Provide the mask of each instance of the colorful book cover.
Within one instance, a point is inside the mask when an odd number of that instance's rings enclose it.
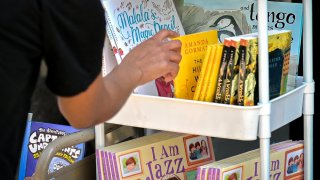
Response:
[[[117,48],[114,52],[118,54],[121,59],[116,59],[119,63],[128,53],[132,49],[137,45],[156,34],[158,32],[163,29],[167,29],[175,31],[184,36],[184,31],[181,22],[174,4],[172,0],[138,0],[134,1],[128,0],[103,0],[102,3],[106,11],[106,20],[109,27],[110,33],[108,33],[110,40],[114,42],[115,46],[112,48]]]
[[[217,29],[219,34],[222,39],[234,34],[236,35],[240,28],[242,34],[245,34],[253,32],[258,32],[258,21],[257,0],[226,0],[214,1],[214,3],[210,0],[184,0],[184,9],[182,19],[182,23],[186,34],[202,31],[214,28]],[[300,55],[303,21],[303,7],[302,3],[268,1],[267,4],[268,26],[268,30],[292,30],[292,46],[290,56],[290,61],[287,90],[291,90],[296,88],[296,79],[298,72],[298,68]],[[220,24],[218,26],[212,24]]]
[[[110,179],[142,179],[149,180],[160,179],[164,180],[175,179],[194,179],[196,176],[196,169],[200,166],[214,161],[214,156],[212,142],[210,137],[194,135],[181,134],[175,133],[177,134],[169,137],[160,138],[156,141],[151,142],[146,140],[142,137],[132,145],[117,144],[112,147],[99,148],[100,154],[105,154],[105,157],[109,157],[109,162],[105,168],[101,168],[101,171],[112,172],[106,175],[113,177]],[[102,172],[101,179],[109,179]]]
[[[210,0],[184,0],[185,7],[190,6],[201,8],[209,15],[204,18],[198,18],[195,13],[185,12],[188,8],[184,8],[182,22],[186,33],[193,32],[189,27],[191,28],[191,24],[196,24],[202,21],[208,27],[213,24],[209,24],[204,22],[209,21],[209,16],[215,16],[223,10],[240,10],[245,16],[245,20],[249,26],[249,31],[242,34],[253,32],[258,32],[258,20],[257,1],[253,0],[228,0],[214,1],[214,3]],[[302,3],[283,2],[269,1],[267,2],[268,10],[268,30],[292,30],[292,48],[291,55],[296,55],[299,57],[300,53],[301,39],[302,35],[303,13],[303,7]],[[235,26],[242,27],[241,25],[245,23],[238,20],[236,24],[234,24],[235,21],[230,20],[226,19],[225,23]],[[197,18],[184,18],[191,15]],[[299,63],[299,59],[296,59],[297,63]],[[201,12],[199,9],[195,12]]]
[[[291,43],[292,35],[291,31],[279,31],[278,33],[276,32],[269,35],[268,39],[269,63],[269,77],[270,99],[272,99],[286,93],[287,82],[288,76],[288,72],[290,61]]]
[[[247,153],[243,153],[227,159],[223,160],[217,161],[213,163],[198,167],[198,172],[202,172],[197,180],[209,180],[213,179],[232,180],[247,180],[260,179],[260,160],[259,149]],[[270,147],[270,179],[303,179],[304,167],[304,163],[303,142],[301,141],[297,142],[294,141],[290,142],[279,143]]]
[[[255,97],[256,97],[255,92],[257,89],[256,85],[257,83],[257,79],[258,79],[256,75],[257,73],[258,51],[258,39],[255,37],[247,37],[249,38],[245,38],[241,39],[241,44],[243,47],[243,57],[244,61],[240,62],[239,77],[239,94],[238,101],[239,105],[249,106],[253,106],[256,102]]]
[[[175,31],[181,35],[185,35],[179,16],[172,0],[138,0],[134,1],[128,0],[102,0],[102,3],[105,10],[107,26],[106,27],[107,34],[110,41],[111,47],[118,64],[120,64],[122,60],[135,46],[148,39],[164,28]],[[158,79],[147,83],[138,87],[134,90],[134,93],[157,96],[173,97],[173,83],[164,83],[160,77]],[[110,61],[115,60],[112,57]]]
[[[182,36],[175,38],[180,40],[182,44],[181,51],[182,58],[179,65],[179,71],[174,81],[174,95],[176,98],[189,99],[193,99],[194,94],[199,77],[204,57],[205,57],[208,45],[218,43],[217,34],[217,30],[211,30],[209,31],[201,32]]]
[[[23,144],[21,156],[20,161],[20,165],[18,179],[22,180],[28,177],[32,177],[35,171],[36,165],[41,153],[46,147],[50,143],[56,139],[63,136],[74,133],[80,131],[71,126],[55,124],[39,122],[31,121],[28,120],[25,134]],[[74,146],[68,147],[58,151],[49,164],[48,173],[54,172],[64,167],[72,164],[83,159],[84,155],[85,148],[85,144],[83,143]]]

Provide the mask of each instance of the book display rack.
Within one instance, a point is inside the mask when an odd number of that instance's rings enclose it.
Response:
[[[303,0],[304,11],[303,46],[303,65],[304,69],[303,80],[297,88],[281,96],[270,101],[269,99],[268,68],[267,9],[267,0],[258,0],[258,5],[259,19],[258,23],[259,39],[259,86],[259,105],[248,107],[210,103],[188,100],[167,98],[132,94],[124,106],[115,117],[107,121],[109,123],[160,130],[194,134],[247,141],[259,138],[260,142],[261,174],[261,179],[266,180],[270,179],[270,153],[270,142],[271,132],[287,124],[304,114],[305,168],[305,179],[313,179],[313,133],[314,95],[313,67],[312,36],[312,15],[312,0]],[[104,147],[104,124],[95,127],[96,139],[96,147]]]
[[[255,106],[242,106],[228,105],[173,98],[168,98],[151,96],[132,94],[127,101],[123,108],[111,119],[106,123],[160,130],[170,131],[231,139],[247,141],[251,141],[259,138],[260,144],[260,150],[261,168],[260,176],[262,180],[270,180],[270,140],[272,132],[300,117],[303,113],[304,121],[304,152],[305,156],[304,169],[304,179],[309,180],[313,180],[313,126],[314,104],[314,96],[315,88],[313,78],[313,65],[312,0],[303,0],[303,72],[303,76],[295,89],[270,101],[269,94],[269,81],[268,54],[267,15],[267,0],[258,0],[259,22],[258,20],[259,44],[259,103]],[[105,124],[95,125],[95,144],[96,148],[105,147]],[[47,177],[46,173],[42,174],[36,174],[36,178]]]

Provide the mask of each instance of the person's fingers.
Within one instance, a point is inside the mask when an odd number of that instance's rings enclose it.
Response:
[[[167,74],[163,75],[163,76],[165,80],[165,82],[168,82],[174,79],[178,73],[179,69],[179,65],[173,62],[170,62],[168,65],[168,70],[169,70]]]
[[[182,51],[181,50],[181,48],[182,44],[180,40],[169,40],[171,41],[163,42],[163,46],[164,44],[165,49],[170,50],[174,50],[178,52]]]
[[[175,63],[179,64],[179,62],[180,62],[182,57],[181,54],[174,51],[168,51],[168,57],[170,61]]]
[[[164,29],[160,31],[151,38],[157,40],[161,41],[165,40],[167,38],[174,38],[179,36],[179,34],[173,31]]]

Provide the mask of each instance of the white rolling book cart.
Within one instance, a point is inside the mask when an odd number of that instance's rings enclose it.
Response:
[[[259,38],[259,84],[260,100],[259,105],[250,107],[245,107],[193,101],[132,94],[124,106],[117,115],[107,122],[108,123],[161,130],[195,134],[223,138],[248,141],[259,138],[260,142],[261,173],[261,179],[266,180],[270,179],[270,142],[271,132],[279,128],[304,115],[304,123],[305,161],[304,176],[306,180],[313,180],[313,125],[314,103],[314,93],[315,91],[313,78],[312,21],[312,0],[303,0],[304,8],[303,47],[303,81],[293,90],[281,96],[270,101],[269,98],[269,86],[268,81],[269,73],[268,69],[267,6],[267,0],[257,0],[258,4],[259,20],[258,24]],[[95,126],[95,133],[96,147],[105,147],[104,124]]]

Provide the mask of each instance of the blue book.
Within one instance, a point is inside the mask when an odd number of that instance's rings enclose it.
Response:
[[[37,162],[40,156],[42,151],[46,148],[49,143],[62,136],[74,133],[79,131],[79,129],[76,129],[71,126],[48,123],[38,122],[28,120],[24,137],[21,154],[20,161],[20,165],[19,169],[18,180],[22,180],[26,178],[26,177],[30,177],[34,174]],[[48,168],[48,173],[54,172],[64,167],[74,163],[83,159],[84,155],[85,147],[85,143],[82,143],[75,146],[65,148],[57,152],[55,156],[52,159]]]

